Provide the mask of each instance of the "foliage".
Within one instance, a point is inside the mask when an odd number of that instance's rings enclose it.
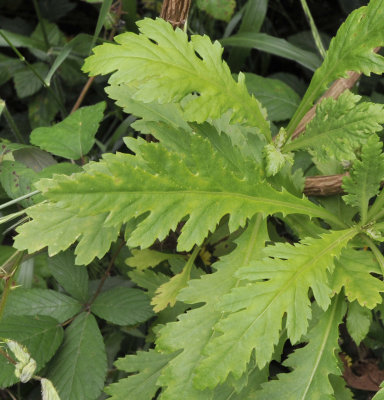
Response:
[[[348,351],[340,336],[359,345],[371,341],[373,329],[382,329],[384,257],[381,252],[384,228],[383,193],[384,168],[381,137],[384,110],[376,95],[346,90],[336,98],[319,99],[333,81],[353,71],[367,75],[384,73],[382,56],[373,51],[384,43],[384,0],[373,0],[350,14],[330,43],[323,62],[313,48],[272,35],[272,31],[261,31],[269,2],[250,0],[235,14],[235,1],[200,1],[191,10],[192,17],[201,10],[228,24],[221,43],[228,47],[228,59],[236,72],[239,61],[247,61],[250,47],[295,60],[309,70],[315,70],[306,92],[298,78],[287,73],[264,78],[262,71],[233,74],[224,57],[223,45],[205,35],[189,34],[159,18],[141,18],[130,32],[119,33],[113,41],[97,39],[103,27],[111,39],[123,17],[127,25],[133,22],[122,10],[133,2],[89,2],[84,7],[99,16],[93,32],[81,33],[69,42],[56,22],[76,7],[64,0],[50,16],[44,0],[34,5],[39,22],[29,34],[2,29],[0,45],[6,47],[0,81],[17,95],[25,111],[19,121],[15,106],[5,92],[6,102],[0,104],[9,129],[5,128],[0,156],[3,233],[0,260],[2,282],[0,308],[0,387],[17,393],[30,387],[16,384],[40,380],[44,399],[98,399],[103,389],[113,399],[211,400],[234,399],[346,399],[352,396],[344,381],[339,352]],[[307,176],[345,173],[342,186],[345,193],[328,198],[302,195]],[[66,111],[74,91],[59,88],[84,84],[88,73],[96,88],[89,96],[91,105],[74,107],[72,114]],[[320,99],[314,118],[298,138],[293,133],[307,111]],[[258,15],[253,28],[247,16]],[[192,18],[189,27],[198,27],[197,20]],[[231,32],[241,19],[238,33]]]

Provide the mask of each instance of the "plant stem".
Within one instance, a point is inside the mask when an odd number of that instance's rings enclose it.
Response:
[[[0,355],[1,355],[7,359],[8,361],[14,365],[16,365],[17,362],[10,356],[8,355],[6,351],[4,351],[1,347],[0,350]]]
[[[40,9],[38,5],[37,0],[33,0],[33,3],[36,14],[40,23],[44,41],[46,46],[46,50],[50,49],[50,45],[47,33],[43,19],[41,15]]]
[[[58,105],[62,114],[66,116],[66,111],[64,106],[56,94],[52,89],[51,87],[47,85],[45,81],[36,70],[33,65],[30,64],[20,52],[12,43],[0,29],[0,35],[7,43],[13,51],[18,57],[22,63],[24,63],[29,70],[35,75],[42,84],[44,88],[46,88],[51,94],[53,98]]]
[[[302,7],[307,18],[311,29],[312,35],[314,39],[316,46],[322,58],[324,58],[326,54],[325,48],[324,47],[320,36],[308,6],[306,0],[300,0],[301,2]]]
[[[35,190],[35,191],[29,193],[12,200],[9,201],[1,205],[0,206],[0,210],[7,207],[17,203],[20,201],[28,198],[41,192],[39,190]]]
[[[113,255],[112,256],[104,275],[101,279],[96,291],[89,302],[87,303],[87,307],[90,307],[96,299],[100,293],[105,282],[107,278],[110,274],[110,272],[115,262],[118,255],[123,247],[126,243],[126,241],[125,240],[120,243],[120,244]]]
[[[18,141],[21,143],[26,143],[20,131],[15,122],[6,105],[4,105],[3,112],[6,120],[9,126],[17,141]]]

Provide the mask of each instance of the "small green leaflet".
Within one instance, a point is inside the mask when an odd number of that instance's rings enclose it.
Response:
[[[76,263],[88,263],[96,256],[101,257],[109,248],[111,241],[115,239],[123,223],[147,213],[127,241],[130,246],[148,247],[157,239],[163,240],[184,216],[190,215],[178,240],[178,251],[189,251],[195,244],[200,245],[210,230],[212,233],[223,215],[230,214],[229,227],[232,232],[259,211],[266,215],[280,212],[284,214],[298,213],[334,220],[333,215],[304,198],[298,198],[284,190],[278,191],[262,180],[259,165],[252,161],[243,159],[239,156],[237,149],[227,142],[225,155],[215,149],[208,139],[193,134],[188,136],[190,152],[186,154],[169,151],[160,143],[142,143],[136,150],[136,156],[126,154],[106,155],[101,162],[87,164],[85,173],[57,176],[52,179],[38,181],[37,187],[49,201],[32,207],[27,212],[34,219],[18,228],[20,235],[16,236],[15,246],[19,249],[27,249],[31,252],[48,246],[49,254],[53,255],[66,248],[80,238],[80,242],[75,252],[78,256]],[[238,167],[228,161],[228,157],[231,153],[242,162]]]
[[[162,19],[151,20],[146,18],[137,23],[141,34],[126,33],[115,37],[117,44],[104,44],[94,49],[94,55],[86,59],[83,70],[93,75],[113,73],[109,82],[114,85],[123,84],[136,88],[134,99],[139,100],[145,103],[156,101],[160,103],[180,102],[188,96],[188,100],[183,103],[184,115],[187,121],[203,122],[210,118],[218,118],[231,108],[233,111],[232,121],[245,123],[249,125],[258,127],[263,134],[270,138],[270,131],[269,124],[266,120],[265,112],[258,101],[253,97],[249,95],[244,82],[244,76],[240,74],[237,82],[232,78],[231,73],[226,63],[222,59],[223,50],[218,42],[212,43],[208,37],[193,35],[189,41],[186,33],[178,29],[174,31],[171,25]],[[189,96],[193,93],[199,93],[199,96]]]
[[[380,47],[384,45],[384,0],[371,0],[368,5],[360,8],[352,12],[338,30],[337,34],[332,40],[323,63],[316,71],[308,89],[299,107],[291,121],[287,129],[290,135],[292,134],[297,125],[305,114],[312,106],[314,102],[324,91],[331,82],[340,77],[347,77],[347,72],[352,71],[361,72],[368,76],[372,73],[380,75],[384,72],[384,58],[373,51],[376,47]]]
[[[283,365],[289,368],[293,368],[293,372],[277,375],[278,379],[270,381],[264,385],[262,391],[258,392],[255,398],[262,400],[280,399],[289,400],[327,400],[333,398],[334,390],[329,379],[329,374],[340,375],[341,372],[338,367],[338,363],[335,353],[338,348],[338,327],[345,313],[345,303],[342,296],[340,295],[334,299],[332,304],[328,309],[320,318],[316,325],[310,330],[307,336],[308,344],[303,348],[297,350],[287,358]]]
[[[362,146],[361,156],[361,160],[356,160],[353,165],[350,175],[343,179],[343,188],[348,194],[343,196],[343,200],[349,205],[358,207],[360,211],[362,224],[366,223],[368,210],[369,200],[380,192],[380,184],[384,177],[384,155],[382,152],[382,143],[377,135],[373,134],[368,139],[366,144]]]
[[[101,102],[94,105],[80,108],[62,121],[51,127],[40,127],[33,130],[30,137],[31,144],[38,146],[42,149],[64,158],[76,160],[87,154],[91,149],[95,141],[95,136],[103,116],[103,112],[105,108],[105,103]]]
[[[358,347],[362,340],[367,336],[372,320],[372,312],[367,308],[362,306],[356,301],[353,302],[348,305],[348,312],[346,320],[346,324],[348,332],[352,338],[355,342]]]
[[[286,325],[288,337],[295,344],[308,329],[308,320],[311,316],[311,303],[307,293],[310,287],[318,304],[325,310],[329,306],[332,293],[328,283],[328,274],[334,270],[334,257],[339,257],[342,250],[355,235],[357,230],[352,228],[323,235],[319,239],[307,238],[296,246],[278,243],[274,246],[265,247],[263,260],[252,262],[249,266],[241,268],[236,274],[238,278],[248,281],[245,285],[235,288],[216,303],[216,309],[225,314],[215,327],[216,334],[204,350],[205,359],[203,359],[196,372],[195,381],[201,388],[207,387],[211,388],[224,381],[230,372],[236,377],[241,376],[254,350],[257,364],[261,368],[271,359],[275,346],[278,342],[284,314],[286,314]]]

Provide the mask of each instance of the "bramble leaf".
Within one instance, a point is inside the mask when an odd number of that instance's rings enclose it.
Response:
[[[348,332],[352,338],[355,342],[358,347],[362,340],[367,336],[372,320],[372,312],[367,308],[361,306],[357,301],[353,301],[355,302],[350,303],[348,308],[348,312],[346,320],[346,324]]]
[[[0,338],[11,339],[26,347],[29,353],[36,362],[38,371],[50,360],[63,340],[63,329],[56,319],[46,316],[33,317],[24,315],[22,316],[11,316],[2,317],[0,324]],[[9,363],[6,358],[0,355],[0,387],[3,388],[11,385],[18,381],[14,374],[15,366]]]
[[[89,313],[83,313],[76,317],[76,318],[66,330],[63,344],[49,365],[48,372],[46,377],[51,380],[58,392],[61,399],[76,400],[80,399],[87,400],[93,400],[99,396],[104,384],[104,380],[107,368],[105,349],[102,336],[93,315]]]
[[[76,160],[87,154],[91,149],[94,144],[97,131],[100,123],[103,117],[103,112],[105,108],[105,102],[101,102],[94,105],[80,108],[62,121],[55,125],[50,127],[40,127],[33,130],[30,137],[31,144],[38,146],[42,149],[64,158]]]
[[[307,336],[308,343],[304,348],[300,348],[290,355],[283,365],[290,368],[293,368],[293,372],[282,374],[278,374],[277,380],[273,380],[263,385],[263,390],[257,393],[257,399],[264,400],[284,398],[286,400],[313,400],[311,399],[325,400],[333,398],[334,390],[329,379],[329,374],[340,375],[341,371],[338,367],[338,363],[335,353],[338,348],[338,327],[345,313],[345,303],[342,296],[338,296],[333,302],[326,312],[322,315],[317,323],[309,332]]]
[[[109,83],[115,85],[126,84],[137,89],[133,99],[139,100],[145,103],[156,101],[160,103],[180,102],[192,93],[199,93],[198,97],[190,97],[183,104],[184,117],[189,121],[203,122],[210,118],[217,118],[229,110],[233,110],[232,121],[245,123],[249,125],[258,127],[263,134],[270,138],[269,124],[265,118],[265,113],[260,104],[255,98],[249,95],[244,82],[244,76],[240,74],[237,82],[232,78],[231,73],[226,63],[221,58],[223,50],[218,42],[213,42],[206,36],[193,35],[189,42],[187,35],[179,29],[173,30],[171,25],[160,18],[155,20],[147,19],[142,20],[137,23],[141,34],[125,33],[114,38],[118,44],[104,44],[94,49],[94,54],[86,60],[82,70],[93,75],[112,73]]]

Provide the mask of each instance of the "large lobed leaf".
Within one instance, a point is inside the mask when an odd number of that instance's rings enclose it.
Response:
[[[341,371],[338,367],[338,363],[335,353],[338,348],[338,327],[345,313],[345,302],[340,294],[329,308],[319,319],[317,323],[309,332],[307,338],[309,343],[303,348],[297,350],[292,354],[288,358],[282,365],[293,369],[293,373],[279,374],[277,380],[273,380],[263,385],[263,390],[255,396],[261,400],[279,399],[292,400],[310,400],[314,399],[323,400],[328,400],[333,398],[334,390],[329,379],[329,374],[340,375]]]
[[[257,363],[260,368],[270,361],[278,340],[284,314],[286,314],[286,325],[288,338],[295,344],[308,329],[308,320],[311,316],[311,304],[308,293],[310,287],[318,304],[325,310],[329,305],[332,292],[328,284],[328,273],[334,270],[334,257],[339,257],[341,252],[357,232],[354,228],[322,235],[320,239],[307,238],[295,246],[288,244],[278,244],[266,248],[264,254],[267,258],[253,262],[249,266],[241,268],[235,275],[239,278],[248,281],[245,285],[236,288],[217,302],[216,308],[228,314],[215,326],[215,331],[221,334],[213,338],[204,350],[205,359],[201,363],[197,370],[195,382],[200,387],[212,387],[225,380],[230,372],[238,378],[244,371],[254,349]]]
[[[219,299],[226,294],[239,283],[239,279],[234,276],[239,267],[247,265],[253,258],[257,258],[263,248],[268,237],[266,222],[259,214],[250,222],[248,227],[238,240],[236,249],[213,266],[217,271],[212,274],[205,275],[200,279],[191,280],[188,287],[183,289],[178,299],[190,304],[203,302],[207,304],[179,316],[179,322],[169,323],[160,331],[157,341],[157,349],[162,352],[172,353],[180,350],[184,350],[171,360],[161,373],[158,383],[164,386],[162,400],[179,400],[182,392],[184,400],[211,400],[213,391],[209,390],[202,390],[196,387],[194,380],[197,366],[204,359],[203,350],[210,341],[215,332],[215,325],[222,319],[222,311],[215,307]]]
[[[47,246],[51,256],[65,249],[80,237],[80,242],[76,250],[78,264],[89,262],[96,256],[101,257],[108,249],[111,241],[115,239],[121,225],[142,215],[141,221],[128,240],[130,246],[148,247],[157,239],[163,240],[171,230],[175,230],[179,221],[188,216],[178,241],[178,251],[190,250],[194,244],[200,244],[209,232],[213,232],[217,224],[224,215],[230,214],[229,227],[232,231],[245,224],[246,220],[259,211],[265,215],[280,212],[284,214],[296,213],[333,220],[333,216],[304,198],[297,198],[284,190],[280,192],[274,189],[262,179],[259,165],[252,161],[243,159],[237,149],[226,141],[220,149],[216,149],[208,139],[194,134],[187,136],[190,151],[186,154],[169,151],[160,143],[148,143],[137,140],[136,156],[126,154],[106,155],[101,162],[88,164],[84,173],[67,176],[57,176],[53,179],[42,180],[36,185],[50,202],[33,206],[27,212],[34,220],[18,228],[19,234],[14,242],[17,249],[28,249],[31,253]],[[235,159],[237,166],[229,160]]]
[[[179,29],[173,30],[170,24],[161,19],[145,19],[137,23],[141,34],[126,33],[118,36],[114,40],[120,45],[112,44],[104,44],[94,49],[94,55],[88,58],[83,66],[83,70],[93,75],[113,73],[109,83],[114,85],[127,84],[136,89],[134,98],[145,103],[155,101],[162,103],[180,102],[188,96],[188,100],[183,103],[185,120],[202,122],[210,118],[217,118],[229,110],[233,111],[232,122],[243,122],[259,128],[262,133],[270,137],[270,130],[269,125],[265,118],[265,113],[257,100],[248,94],[243,75],[239,75],[238,83],[233,79],[227,65],[221,58],[223,50],[218,42],[213,42],[206,36],[193,35],[189,42],[187,35]],[[189,96],[196,93],[200,96]]]

